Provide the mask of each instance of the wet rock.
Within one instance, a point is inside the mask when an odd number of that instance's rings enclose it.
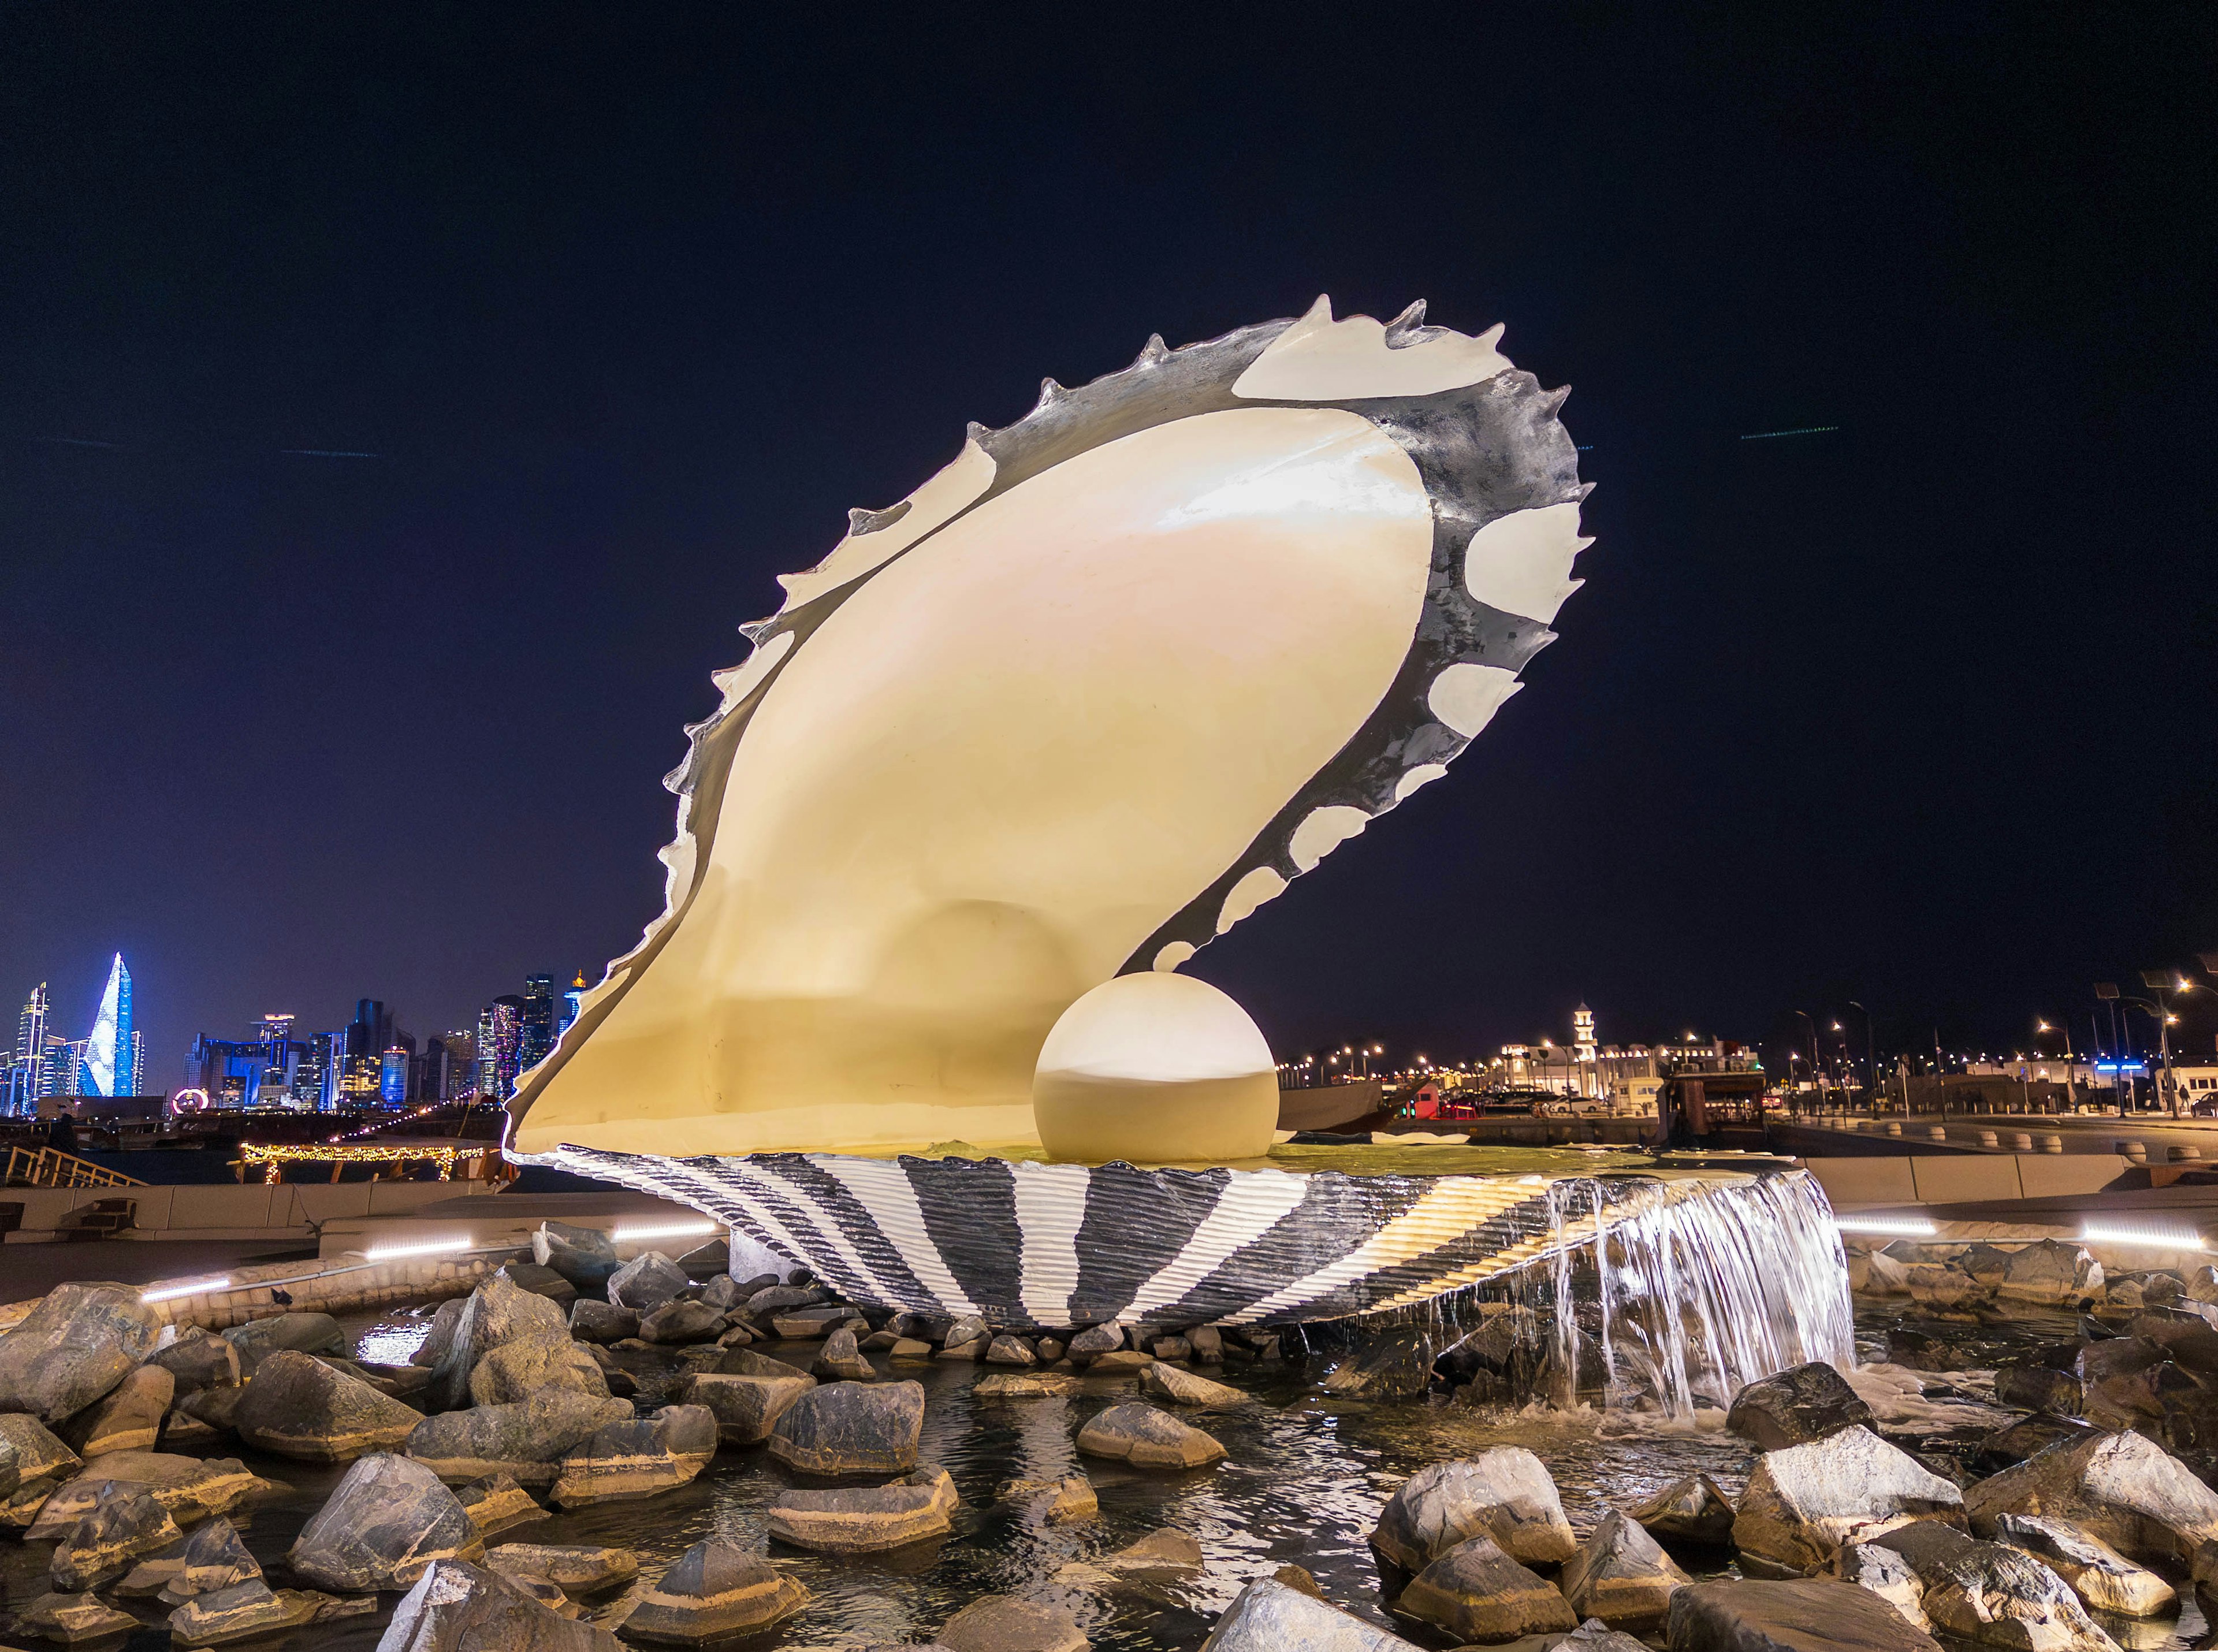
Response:
[[[1249,1398],[1243,1391],[1173,1365],[1158,1364],[1142,1370],[1139,1384],[1140,1391],[1147,1396],[1180,1405],[1199,1408],[1235,1406],[1247,1403]]]
[[[815,1381],[802,1368],[747,1348],[734,1348],[723,1351],[713,1369],[720,1373],[803,1379],[813,1385]]]
[[[2023,1550],[1993,1543],[1972,1543],[1921,1574],[1926,1583],[1923,1608],[1937,1630],[1958,1640],[2030,1652],[2111,1652],[2115,1643],[2091,1620],[2071,1587],[2045,1564]]]
[[[1997,1536],[2000,1517],[2006,1514],[2048,1515],[2070,1523],[2134,1560],[2191,1559],[2203,1543],[2218,1538],[2218,1495],[2160,1447],[2137,1434],[2091,1432],[2087,1437],[2060,1441],[2035,1456],[1973,1485],[1963,1498],[1973,1529],[1983,1537]]]
[[[641,1317],[635,1311],[597,1299],[580,1297],[571,1309],[569,1325],[571,1334],[578,1340],[598,1344],[608,1344],[640,1334]]]
[[[1925,1583],[1905,1556],[1895,1549],[1875,1544],[1844,1544],[1836,1557],[1835,1575],[1876,1595],[1893,1607],[1905,1621],[1921,1631],[1930,1633],[1932,1626],[1923,1608]]]
[[[0,1339],[0,1410],[28,1413],[51,1425],[83,1410],[112,1390],[152,1351],[159,1327],[154,1314],[133,1289],[115,1284],[71,1283],[55,1286],[15,1329]]]
[[[1641,1525],[1614,1508],[1605,1514],[1586,1542],[1563,1568],[1560,1590],[1578,1619],[1597,1618],[1611,1627],[1645,1630],[1662,1624],[1673,1591],[1690,1581]]]
[[[1329,1605],[1313,1594],[1273,1578],[1248,1584],[1221,1615],[1201,1652],[1415,1652],[1412,1643]]]
[[[456,1495],[481,1538],[521,1525],[548,1519],[548,1512],[541,1507],[514,1477],[503,1472],[477,1478],[456,1488]]]
[[[775,1336],[784,1340],[815,1340],[827,1336],[842,1326],[858,1321],[852,1309],[837,1306],[797,1309],[777,1314],[771,1321]]]
[[[2061,1307],[2083,1303],[2103,1294],[2104,1280],[2103,1266],[2082,1247],[2054,1241],[2044,1241],[2021,1247],[2004,1256],[1993,1283],[2002,1298]]]
[[[867,1358],[864,1357],[852,1329],[843,1327],[831,1334],[811,1368],[814,1374],[825,1381],[868,1382],[877,1375]]]
[[[1570,1559],[1578,1548],[1552,1478],[1536,1455],[1521,1447],[1496,1447],[1469,1459],[1433,1464],[1405,1482],[1385,1507],[1370,1539],[1374,1550],[1406,1572],[1417,1573],[1454,1547],[1482,1533],[1493,1537],[1509,1556],[1522,1563],[1554,1564]]]
[[[641,1315],[638,1334],[651,1344],[679,1345],[713,1340],[724,1327],[723,1312],[700,1300],[672,1299]]]
[[[1153,1531],[1127,1546],[1100,1556],[1095,1566],[1114,1575],[1143,1582],[1174,1582],[1205,1568],[1205,1556],[1198,1540],[1187,1532],[1170,1527]]]
[[[920,1363],[929,1361],[934,1357],[932,1345],[920,1340],[905,1339],[895,1339],[889,1350],[890,1358],[896,1362]]]
[[[715,1417],[722,1442],[734,1445],[758,1445],[767,1439],[779,1415],[815,1383],[805,1375],[784,1377],[713,1373],[697,1373],[691,1378],[683,1395],[687,1403],[705,1407]]]
[[[338,1321],[330,1315],[313,1312],[287,1312],[249,1321],[222,1333],[237,1352],[243,1377],[251,1377],[262,1361],[275,1352],[286,1352],[308,1355],[329,1354],[344,1357],[351,1352],[348,1337]]]
[[[765,1513],[770,1535],[793,1546],[829,1553],[854,1554],[880,1551],[945,1535],[950,1529],[950,1515],[961,1506],[951,1478],[944,1469],[926,1469],[883,1487],[829,1490],[786,1490],[772,1500]]]
[[[2025,1418],[1981,1438],[1968,1455],[1971,1466],[1986,1474],[1997,1472],[2029,1458],[2059,1441],[2085,1438],[2091,1432],[2089,1425],[2075,1419],[2039,1414]]]
[[[1202,1363],[1213,1364],[1221,1362],[1223,1352],[1222,1333],[1213,1325],[1193,1327],[1186,1334],[1195,1358]]]
[[[639,1556],[631,1549],[578,1545],[507,1544],[488,1550],[484,1563],[505,1574],[523,1573],[547,1579],[565,1590],[578,1594],[598,1593],[630,1581],[640,1571]]]
[[[2177,1600],[2172,1585],[2069,1522],[2046,1516],[2004,1513],[1997,1520],[1997,1540],[2021,1548],[2040,1560],[2072,1587],[2088,1609],[2134,1618],[2153,1617],[2169,1611]]]
[[[1153,1355],[1133,1350],[1118,1350],[1098,1356],[1086,1367],[1088,1376],[1100,1377],[1136,1374],[1155,1364]]]
[[[1806,1575],[1827,1569],[1843,1541],[1867,1541],[1898,1525],[1932,1515],[1961,1521],[1964,1496],[1953,1483],[1930,1473],[1910,1456],[1862,1426],[1853,1426],[1815,1442],[1766,1453],[1756,1461],[1738,1511],[1732,1531],[1733,1542],[1742,1551],[1787,1570]]]
[[[603,1230],[548,1221],[533,1234],[532,1249],[535,1264],[549,1268],[570,1282],[582,1295],[600,1291],[620,1265],[613,1241]]]
[[[367,1453],[400,1449],[424,1419],[422,1413],[304,1354],[289,1351],[271,1352],[259,1362],[233,1414],[233,1426],[245,1443],[273,1454],[309,1461],[347,1462]]]
[[[997,1501],[1019,1505],[1026,1519],[1050,1526],[1074,1524],[1097,1518],[1099,1512],[1098,1498],[1090,1482],[1082,1474],[1056,1481],[1014,1480],[1002,1483],[997,1494]]]
[[[678,1256],[675,1264],[691,1279],[705,1283],[724,1276],[730,1261],[729,1246],[727,1239],[716,1238],[707,1241]]]
[[[1192,1354],[1192,1346],[1186,1338],[1180,1336],[1170,1336],[1153,1340],[1148,1346],[1147,1351],[1154,1354],[1158,1360],[1174,1361],[1186,1360]]]
[[[175,1395],[180,1396],[202,1389],[235,1387],[242,1381],[238,1350],[232,1342],[195,1326],[181,1330],[175,1343],[152,1354],[146,1364],[169,1371],[173,1380]]]
[[[1509,1556],[1490,1536],[1481,1534],[1458,1544],[1429,1563],[1402,1593],[1396,1609],[1452,1632],[1465,1641],[1501,1642],[1527,1635],[1571,1630],[1578,1622],[1564,1597],[1555,1587]]]
[[[149,1364],[132,1371],[103,1399],[70,1421],[63,1431],[82,1457],[88,1459],[121,1450],[146,1451],[154,1449],[174,1395],[175,1379],[167,1370]]]
[[[1324,1387],[1339,1395],[1379,1399],[1412,1396],[1424,1393],[1430,1385],[1434,1351],[1431,1340],[1416,1329],[1405,1327],[1379,1334],[1324,1377]]]
[[[905,1473],[916,1468],[924,1408],[923,1385],[907,1381],[871,1384],[842,1382],[822,1385],[800,1395],[777,1417],[769,1440],[770,1454],[799,1472],[821,1476]]]
[[[1063,1396],[1078,1392],[1081,1385],[1076,1377],[1067,1373],[1037,1371],[995,1372],[982,1377],[971,1391],[976,1399],[1002,1400]]]
[[[459,1483],[504,1473],[527,1488],[552,1485],[561,1457],[603,1428],[631,1418],[634,1409],[627,1401],[596,1398],[559,1388],[518,1403],[482,1406],[424,1419],[406,1438],[406,1454],[443,1480]]]
[[[1874,1426],[1873,1411],[1831,1364],[1813,1361],[1745,1385],[1734,1397],[1725,1421],[1728,1430],[1752,1440],[1761,1451],[1770,1451],[1813,1442],[1851,1426]]]
[[[632,1396],[642,1410],[679,1401],[693,1376],[727,1364],[728,1352],[711,1343],[678,1347],[632,1343],[607,1351],[617,1370],[632,1384]],[[612,1390],[617,1383],[615,1371],[609,1376]]]
[[[22,1624],[44,1637],[67,1645],[128,1634],[139,1627],[136,1618],[104,1603],[93,1594],[51,1593],[40,1596],[18,1614]]]
[[[710,1540],[691,1547],[654,1585],[645,1589],[623,1628],[629,1639],[693,1646],[717,1638],[765,1628],[798,1612],[810,1597],[802,1585],[777,1571],[769,1562],[722,1540]]]
[[[2163,1346],[2152,1339],[2137,1336],[2124,1336],[2084,1343],[2059,1345],[2060,1350],[2069,1351],[2070,1366],[2085,1389],[2091,1389],[2108,1379],[2135,1374],[2158,1364],[2166,1357]]]
[[[768,1318],[782,1311],[826,1304],[830,1293],[819,1288],[773,1285],[748,1294],[743,1306],[751,1315],[759,1318]]]
[[[172,1607],[194,1596],[263,1576],[261,1568],[229,1520],[218,1516],[198,1525],[181,1541],[137,1562],[115,1589],[124,1596],[158,1595]]]
[[[554,1269],[542,1265],[512,1261],[504,1265],[498,1272],[524,1290],[549,1298],[567,1315],[579,1296],[576,1284]]]
[[[940,1630],[932,1643],[948,1652],[1082,1652],[1091,1644],[1073,1616],[1062,1607],[1035,1604],[1007,1596],[983,1595],[970,1602]]]
[[[34,1417],[22,1413],[0,1414],[0,1486],[12,1490],[15,1486],[41,1481],[56,1481],[82,1467],[82,1461],[70,1447]]]
[[[1892,1606],[1872,1593],[1835,1580],[1771,1581],[1742,1580],[1692,1584],[1675,1593],[1666,1622],[1669,1652],[1939,1652],[1939,1643],[1906,1621]]]
[[[530,1337],[499,1346],[488,1352],[469,1375],[469,1393],[474,1405],[517,1403],[550,1389],[569,1389],[594,1399],[608,1398],[610,1389],[600,1367],[580,1345],[565,1334]]]
[[[2201,1314],[2145,1312],[2135,1315],[2128,1327],[2129,1334],[2149,1340],[2163,1349],[2165,1355],[2184,1368],[2206,1377],[2218,1377],[2218,1328]]]
[[[1939,1372],[1967,1370],[1984,1363],[1963,1345],[1914,1330],[1894,1327],[1886,1333],[1889,1362],[1912,1370]]]
[[[714,1456],[718,1440],[716,1419],[706,1408],[692,1405],[667,1406],[652,1417],[617,1422],[602,1429],[564,1456],[550,1496],[553,1501],[566,1509],[598,1502],[647,1496],[691,1482]]]
[[[943,1348],[951,1350],[975,1343],[979,1345],[981,1356],[993,1333],[983,1318],[975,1315],[965,1315],[952,1321],[941,1339]]]
[[[1689,1544],[1722,1545],[1730,1542],[1735,1513],[1732,1505],[1709,1476],[1698,1474],[1678,1480],[1626,1512],[1654,1537]]]
[[[57,1591],[81,1593],[124,1575],[137,1561],[179,1542],[183,1535],[166,1508],[146,1493],[119,1490],[102,1497],[95,1508],[82,1518],[56,1548],[51,1559],[51,1575]]]
[[[169,1614],[172,1644],[196,1648],[273,1635],[315,1621],[325,1599],[311,1592],[273,1591],[257,1577],[194,1597]]]
[[[1998,1403],[2053,1414],[2074,1415],[2082,1406],[2082,1388],[2078,1376],[2072,1371],[2058,1370],[2036,1361],[2008,1361],[1996,1367],[1995,1392]]]
[[[672,1299],[692,1283],[666,1253],[652,1249],[620,1265],[609,1277],[606,1286],[608,1301],[645,1315]]]
[[[1028,1367],[1038,1364],[1038,1355],[1031,1345],[1019,1337],[1004,1333],[992,1338],[986,1353],[985,1363],[997,1365]]]
[[[1110,1407],[1088,1421],[1076,1436],[1076,1449],[1081,1454],[1131,1462],[1135,1467],[1170,1469],[1193,1469],[1224,1460],[1229,1453],[1217,1439],[1151,1406],[1133,1401]]]
[[[1515,1309],[1489,1316],[1483,1325],[1444,1351],[1435,1364],[1448,1380],[1456,1384],[1469,1383],[1484,1375],[1502,1378],[1512,1387],[1527,1386],[1537,1366],[1544,1339],[1545,1323],[1530,1309]]]
[[[469,1380],[480,1362],[496,1348],[535,1338],[567,1337],[567,1320],[561,1309],[549,1299],[523,1290],[509,1279],[496,1275],[482,1282],[466,1299],[453,1321],[451,1334],[424,1395],[428,1408],[451,1409],[470,1403]]]
[[[1122,1348],[1124,1342],[1123,1333],[1118,1327],[1112,1324],[1091,1327],[1079,1332],[1069,1340],[1065,1351],[1068,1356],[1079,1364],[1086,1364],[1100,1356]]]
[[[463,1506],[428,1468],[407,1457],[377,1454],[354,1463],[320,1510],[307,1521],[288,1552],[288,1559],[296,1575],[325,1588],[351,1592],[406,1588],[434,1562],[475,1556],[482,1547],[478,1532]]]
[[[122,1451],[108,1454],[83,1473],[55,1488],[42,1502],[25,1536],[31,1539],[59,1538],[94,1507],[111,1486],[148,1493],[164,1507],[181,1527],[214,1514],[227,1513],[241,1504],[284,1488],[252,1474],[236,1458],[200,1460],[167,1453]]]
[[[562,1617],[496,1570],[457,1560],[443,1560],[428,1568],[400,1603],[379,1646],[379,1652],[623,1652],[622,1643],[606,1630],[585,1621]]]

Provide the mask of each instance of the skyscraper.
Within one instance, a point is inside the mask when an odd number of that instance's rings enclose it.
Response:
[[[0,1095],[7,1113],[13,1116],[36,1115],[38,1099],[42,1093],[49,1005],[47,983],[41,982],[33,990],[22,1010],[12,1056],[4,1071],[4,1095]]]
[[[478,1039],[479,1092],[490,1099],[505,1101],[513,1095],[517,1075],[522,1070],[524,999],[508,993],[497,998],[481,1012]]]
[[[555,996],[554,975],[548,974],[527,976],[522,1002],[521,1019],[520,1070],[528,1069],[541,1061],[552,1049],[556,1033],[559,999]]]
[[[575,974],[573,981],[562,995],[562,1006],[556,1030],[557,1039],[575,1021],[580,1011],[582,996],[589,987],[580,968]]]
[[[133,1023],[132,979],[120,953],[115,955],[91,1033],[87,1039],[78,1076],[79,1089],[72,1093],[112,1097],[131,1092],[118,1088],[119,1077],[127,1085],[133,1079]]]

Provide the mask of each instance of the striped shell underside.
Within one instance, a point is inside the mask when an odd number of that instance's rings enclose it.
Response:
[[[1406,1176],[1100,1166],[805,1154],[673,1159],[566,1146],[547,1158],[564,1168],[687,1203],[809,1267],[855,1303],[943,1317],[977,1315],[996,1327],[1049,1328],[1112,1322],[1180,1327],[1329,1321],[1402,1309],[1496,1278],[1594,1239],[1595,1216],[1656,1182],[1640,1178],[1580,1179],[1596,1193],[1562,1212],[1541,1176]],[[1699,1195],[1704,1182],[1665,1183],[1668,1191]]]

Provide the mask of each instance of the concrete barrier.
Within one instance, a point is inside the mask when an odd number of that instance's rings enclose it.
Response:
[[[1805,1162],[1837,1210],[1930,1203],[1957,1204],[2085,1195],[2099,1191],[2125,1172],[2128,1163],[2121,1155],[2106,1154],[2052,1155],[2038,1154],[1811,1158]]]
[[[212,1240],[307,1239],[332,1220],[406,1215],[427,1204],[463,1197],[497,1197],[492,1186],[468,1182],[375,1181],[335,1184],[194,1185],[91,1188],[0,1188],[0,1203],[21,1206],[20,1225],[4,1236],[7,1243],[46,1243],[66,1237],[77,1217],[97,1203],[126,1199],[133,1208],[132,1225],[114,1236],[138,1240]]]

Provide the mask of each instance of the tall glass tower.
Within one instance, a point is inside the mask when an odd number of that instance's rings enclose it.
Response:
[[[119,1079],[127,1086],[135,1080],[131,976],[119,952],[115,956],[96,1020],[79,1067],[80,1093],[111,1097],[128,1092],[118,1087]]]
[[[32,991],[21,1015],[13,1059],[5,1071],[5,1106],[9,1114],[36,1115],[38,1099],[44,1092],[42,1082],[45,1073],[49,1000],[47,984],[42,981]]]

